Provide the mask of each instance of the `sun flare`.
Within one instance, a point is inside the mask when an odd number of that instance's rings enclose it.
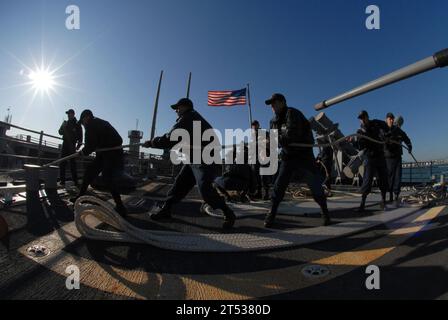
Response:
[[[49,71],[48,69],[40,68],[39,69],[30,71],[28,77],[33,88],[36,92],[44,93],[42,92],[44,92],[48,94],[51,90],[53,90],[56,84],[55,79],[53,72]]]

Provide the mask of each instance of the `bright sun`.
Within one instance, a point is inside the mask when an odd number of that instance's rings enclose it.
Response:
[[[48,94],[52,89],[53,91],[55,84],[56,86],[55,78],[52,72],[47,69],[41,68],[36,69],[38,70],[30,71],[28,77],[30,80],[31,84],[36,92],[40,92],[42,93],[44,92]]]

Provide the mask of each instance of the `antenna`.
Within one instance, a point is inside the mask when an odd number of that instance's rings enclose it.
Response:
[[[187,84],[187,93],[186,97],[189,98],[190,98],[190,92],[191,82],[192,74],[190,71]]]
[[[5,118],[5,122],[10,123],[11,123],[12,118],[12,114],[10,113],[11,107],[10,105],[7,109],[7,114]]]
[[[156,98],[155,103],[151,130],[150,139],[153,139],[155,135],[156,120],[157,116],[158,106],[160,94],[160,91],[162,82],[163,74],[163,69],[160,74],[160,78],[159,80]]]

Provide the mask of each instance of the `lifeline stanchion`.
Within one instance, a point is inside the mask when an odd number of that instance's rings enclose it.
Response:
[[[297,147],[310,147],[314,148],[319,147],[325,147],[337,145],[343,142],[352,137],[362,138],[378,144],[386,144],[387,142],[383,141],[376,140],[370,137],[364,135],[358,134],[353,134],[341,138],[330,143],[320,144],[293,143],[288,146]],[[47,164],[43,165],[42,168],[46,168],[49,167],[54,166],[60,163],[80,156],[79,151],[70,155]],[[141,146],[145,144],[143,142],[138,144],[132,144],[100,149],[99,149],[94,152],[105,152],[109,151],[118,150],[132,146]],[[25,171],[24,169],[15,170],[3,173],[4,174],[15,174],[20,173]],[[392,143],[401,145],[401,143],[393,140],[389,140],[388,142]],[[419,163],[411,153],[410,153],[417,164]],[[404,148],[408,149],[405,145]]]

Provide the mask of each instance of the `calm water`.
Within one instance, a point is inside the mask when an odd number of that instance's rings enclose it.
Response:
[[[410,182],[416,183],[430,182],[433,175],[435,178],[435,180],[440,180],[440,175],[444,175],[446,180],[448,180],[448,165],[438,165],[431,167],[433,168],[428,167],[422,168],[415,165],[411,168],[403,168],[403,182],[408,183],[412,183]]]

